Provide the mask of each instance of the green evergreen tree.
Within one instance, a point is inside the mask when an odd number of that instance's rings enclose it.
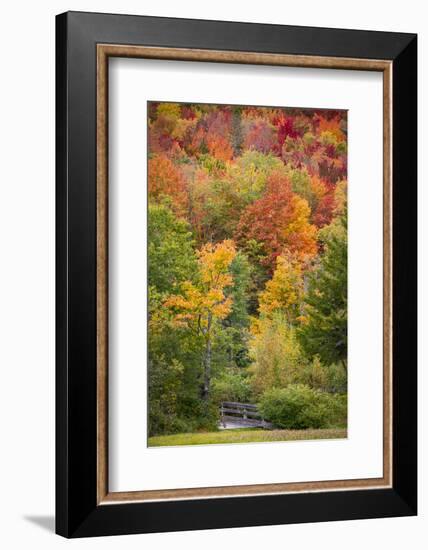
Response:
[[[307,294],[304,307],[306,322],[299,331],[299,335],[303,349],[311,357],[317,355],[325,366],[340,362],[346,367],[347,361],[347,222],[346,213],[337,220],[335,228],[327,234],[325,245],[325,251],[318,266],[309,278]]]
[[[230,272],[233,278],[233,284],[227,294],[232,296],[233,299],[232,310],[227,319],[231,324],[240,326],[241,327],[249,327],[248,302],[248,288],[250,283],[251,271],[252,271],[251,266],[245,254],[239,251],[230,265]]]
[[[240,251],[234,259],[230,267],[230,272],[233,278],[233,286],[226,290],[226,294],[232,297],[233,302],[231,312],[223,322],[224,329],[223,342],[219,341],[219,347],[223,349],[226,359],[225,363],[230,367],[243,367],[248,366],[249,362],[248,349],[248,330],[250,321],[250,317],[248,311],[248,290],[250,285],[252,268],[245,254]]]
[[[241,155],[242,151],[243,138],[243,134],[241,120],[241,113],[242,109],[239,107],[235,107],[233,111],[232,119],[232,123],[231,142],[234,152],[234,156],[237,157]]]

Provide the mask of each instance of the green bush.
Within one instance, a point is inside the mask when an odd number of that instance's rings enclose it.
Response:
[[[218,403],[225,401],[247,402],[251,400],[251,387],[249,379],[240,369],[227,368],[223,373],[212,381],[212,394],[214,402]]]
[[[170,435],[184,433],[193,433],[201,431],[217,431],[218,427],[218,408],[211,406],[205,415],[200,414],[191,418],[187,417],[166,414],[162,411],[158,409],[156,416],[149,417],[149,436],[160,435]]]
[[[328,366],[323,366],[317,355],[309,362],[303,364],[294,382],[304,384],[316,389],[322,390],[331,393],[345,393],[347,390],[347,374],[343,364],[339,363]]]
[[[264,392],[259,405],[259,409],[264,418],[273,423],[275,427],[286,429],[305,429],[310,428],[314,429],[332,427],[338,425],[346,425],[346,396],[329,394],[318,390],[313,389],[306,385],[300,384],[294,384],[282,389],[275,388]]]
[[[328,374],[328,388],[330,392],[337,393],[346,393],[347,389],[347,373],[345,367],[340,363],[331,365],[327,370]]]
[[[335,394],[333,395],[329,394],[330,402],[330,423],[329,427],[339,428],[347,426],[347,408],[348,410],[347,393],[341,394]]]

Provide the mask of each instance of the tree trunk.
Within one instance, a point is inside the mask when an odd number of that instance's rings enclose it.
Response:
[[[206,402],[208,400],[210,391],[211,371],[211,356],[212,352],[211,345],[211,333],[212,315],[213,314],[209,313],[208,317],[206,337],[206,346],[204,358],[204,379],[203,398]]]

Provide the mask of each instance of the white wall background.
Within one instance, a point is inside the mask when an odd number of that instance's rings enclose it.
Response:
[[[425,81],[428,27],[423,1],[409,0],[405,3],[391,0],[345,2],[341,0],[293,2],[216,0],[212,2],[164,0],[150,2],[101,0],[82,1],[70,0],[27,2],[17,1],[3,4],[0,20],[1,62],[0,107],[0,365],[2,375],[0,387],[0,545],[7,549],[61,548],[71,544],[75,548],[138,548],[144,545],[154,550],[168,548],[192,550],[202,546],[207,549],[238,545],[249,550],[269,547],[346,549],[375,548],[379,545],[390,550],[406,547],[416,550],[425,548],[428,529],[428,484],[424,468],[420,472],[420,517],[410,518],[268,527],[66,541],[53,534],[54,490],[54,15],[63,11],[77,10],[274,23],[411,32],[419,32],[419,67],[420,99]],[[428,306],[425,293],[420,288],[420,465],[426,460],[426,430],[427,408],[422,399],[428,389],[427,377],[423,371],[424,340],[423,311]],[[423,154],[426,149],[423,132],[427,122],[426,111],[421,103],[419,112],[420,128],[420,253],[424,247],[427,227],[422,218],[427,209],[427,195],[422,187],[425,174]],[[427,275],[420,256],[420,282]]]

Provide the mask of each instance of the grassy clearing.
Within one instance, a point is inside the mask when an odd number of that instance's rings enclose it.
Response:
[[[273,430],[253,429],[245,429],[227,430],[215,432],[200,433],[178,434],[162,436],[156,436],[150,437],[148,443],[149,447],[164,446],[195,445],[218,444],[243,443],[265,442],[288,441],[306,440],[323,439],[342,439],[347,437],[347,428],[331,429],[284,430]]]

